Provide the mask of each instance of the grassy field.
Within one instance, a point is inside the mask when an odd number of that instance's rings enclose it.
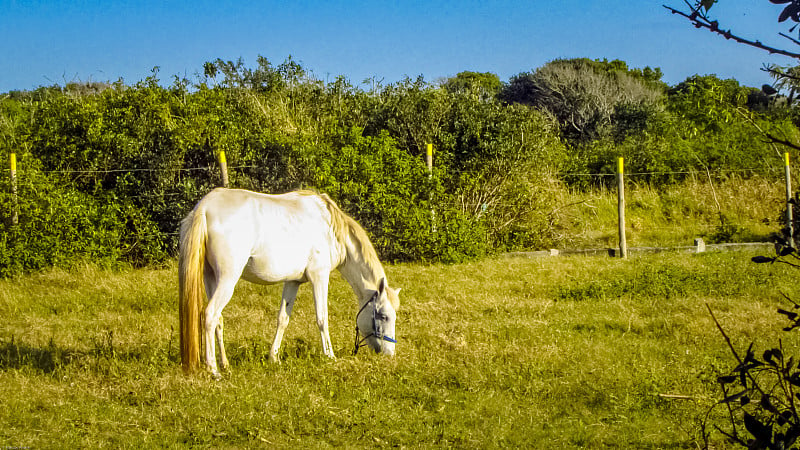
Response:
[[[351,356],[356,302],[348,285],[335,273],[331,289],[331,333],[338,360],[324,360],[315,328],[309,288],[303,287],[285,340],[281,365],[268,364],[267,357],[274,330],[280,288],[241,284],[225,312],[226,338],[232,370],[218,383],[205,376],[187,378],[180,372],[177,353],[176,278],[175,268],[114,271],[87,266],[68,271],[55,270],[0,282],[0,447],[77,448],[205,447],[212,448],[445,447],[468,448],[518,447],[541,448],[694,448],[702,443],[699,424],[720,395],[714,383],[717,373],[733,367],[731,358],[705,307],[709,303],[736,345],[743,348],[753,340],[760,349],[782,338],[785,350],[797,353],[798,337],[782,332],[776,306],[786,306],[780,292],[799,297],[795,271],[783,265],[755,265],[748,253],[648,255],[623,260],[598,257],[495,259],[451,266],[400,265],[386,266],[391,285],[402,287],[396,358],[386,358],[364,352]],[[718,433],[713,435],[716,448],[729,447]],[[690,399],[668,398],[662,394],[679,394]]]
[[[759,177],[744,179],[737,177],[711,182],[701,177],[657,188],[630,180],[625,189],[627,246],[692,246],[694,238],[701,237],[707,242],[749,242],[769,240],[769,236],[783,227],[785,206],[785,187],[781,179],[770,179]],[[616,190],[598,189],[572,192],[562,189],[555,194],[560,208],[554,214],[558,245],[562,248],[616,247],[618,243],[617,200]]]

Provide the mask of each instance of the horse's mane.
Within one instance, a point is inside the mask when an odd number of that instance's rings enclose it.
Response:
[[[341,210],[339,206],[326,194],[308,190],[300,190],[297,194],[315,196],[323,200],[329,212],[331,219],[331,225],[336,239],[343,248],[350,249],[348,243],[357,247],[358,252],[355,256],[346,249],[345,254],[346,259],[360,257],[361,262],[366,265],[373,277],[372,282],[378,283],[380,278],[385,278],[384,270],[374,247],[365,230],[352,218]],[[387,289],[387,294],[391,303],[395,309],[399,309],[399,299],[398,294],[399,290]]]
[[[348,240],[360,250],[360,257],[376,278],[374,281],[377,282],[379,277],[383,277],[383,267],[378,257],[377,253],[366,232],[354,219],[342,211],[340,207],[327,194],[315,192],[310,190],[303,190],[297,192],[302,195],[312,195],[317,196],[323,200],[329,212],[331,219],[331,226],[337,240],[342,246],[347,247]],[[348,253],[347,258],[354,256]]]

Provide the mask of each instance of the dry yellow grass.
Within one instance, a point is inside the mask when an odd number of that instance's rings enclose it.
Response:
[[[784,226],[785,188],[782,181],[756,177],[745,179],[732,177],[725,180],[711,182],[707,179],[699,178],[690,179],[682,183],[656,188],[646,184],[639,185],[633,181],[627,183],[625,193],[628,246],[679,246],[692,245],[694,238],[702,237],[708,242],[719,240],[727,242],[763,241]],[[617,190],[597,189],[589,191],[562,191],[558,201],[563,206],[557,214],[563,248],[588,247],[614,247],[618,246]],[[725,217],[725,224],[720,220]]]
[[[308,287],[302,288],[284,345],[282,366],[267,363],[280,289],[241,283],[225,312],[226,334],[232,370],[220,383],[204,377],[184,378],[177,362],[176,269],[115,271],[86,266],[72,271],[57,270],[0,282],[0,396],[5,400],[0,415],[0,444],[37,447],[265,447],[433,447],[640,448],[691,447],[699,443],[699,422],[719,396],[714,384],[717,371],[730,368],[732,361],[704,306],[709,303],[737,346],[769,345],[781,336],[785,348],[797,351],[798,338],[780,331],[775,306],[784,304],[780,292],[798,296],[794,273],[788,267],[755,265],[748,260],[753,254],[723,253],[702,255],[662,254],[621,260],[598,257],[487,260],[451,266],[407,264],[386,267],[392,284],[403,288],[398,323],[398,355],[391,360],[364,352],[351,356],[356,303],[348,285],[336,274],[331,283],[331,335],[338,358],[328,362],[321,354]],[[677,394],[693,400],[668,399],[659,394]],[[726,447],[719,435],[714,445]]]

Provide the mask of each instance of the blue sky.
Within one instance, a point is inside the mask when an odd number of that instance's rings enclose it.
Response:
[[[675,84],[694,74],[713,74],[755,87],[771,80],[760,69],[765,62],[788,65],[795,61],[730,42],[703,30],[695,30],[686,20],[670,14],[661,4],[683,7],[683,0],[657,0],[453,1],[240,1],[89,1],[0,1],[0,92],[77,81],[115,81],[120,78],[130,85],[149,76],[154,65],[160,67],[159,77],[168,84],[174,75],[193,79],[206,61],[242,59],[252,68],[261,54],[277,65],[290,55],[323,81],[343,74],[355,85],[372,76],[389,83],[422,74],[429,82],[467,70],[496,73],[504,82],[517,73],[534,70],[552,59],[574,57],[621,59],[633,67],[661,67],[666,83]],[[787,31],[789,26],[776,23],[782,5],[773,5],[766,0],[723,0],[711,10],[723,26],[743,35],[794,50],[792,43],[778,36],[778,31]]]

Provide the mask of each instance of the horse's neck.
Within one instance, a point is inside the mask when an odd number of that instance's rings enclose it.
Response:
[[[338,268],[343,277],[351,286],[359,301],[359,306],[369,300],[373,291],[377,288],[378,283],[381,278],[385,276],[382,267],[372,267],[358,254],[352,254],[349,250],[345,262]]]

